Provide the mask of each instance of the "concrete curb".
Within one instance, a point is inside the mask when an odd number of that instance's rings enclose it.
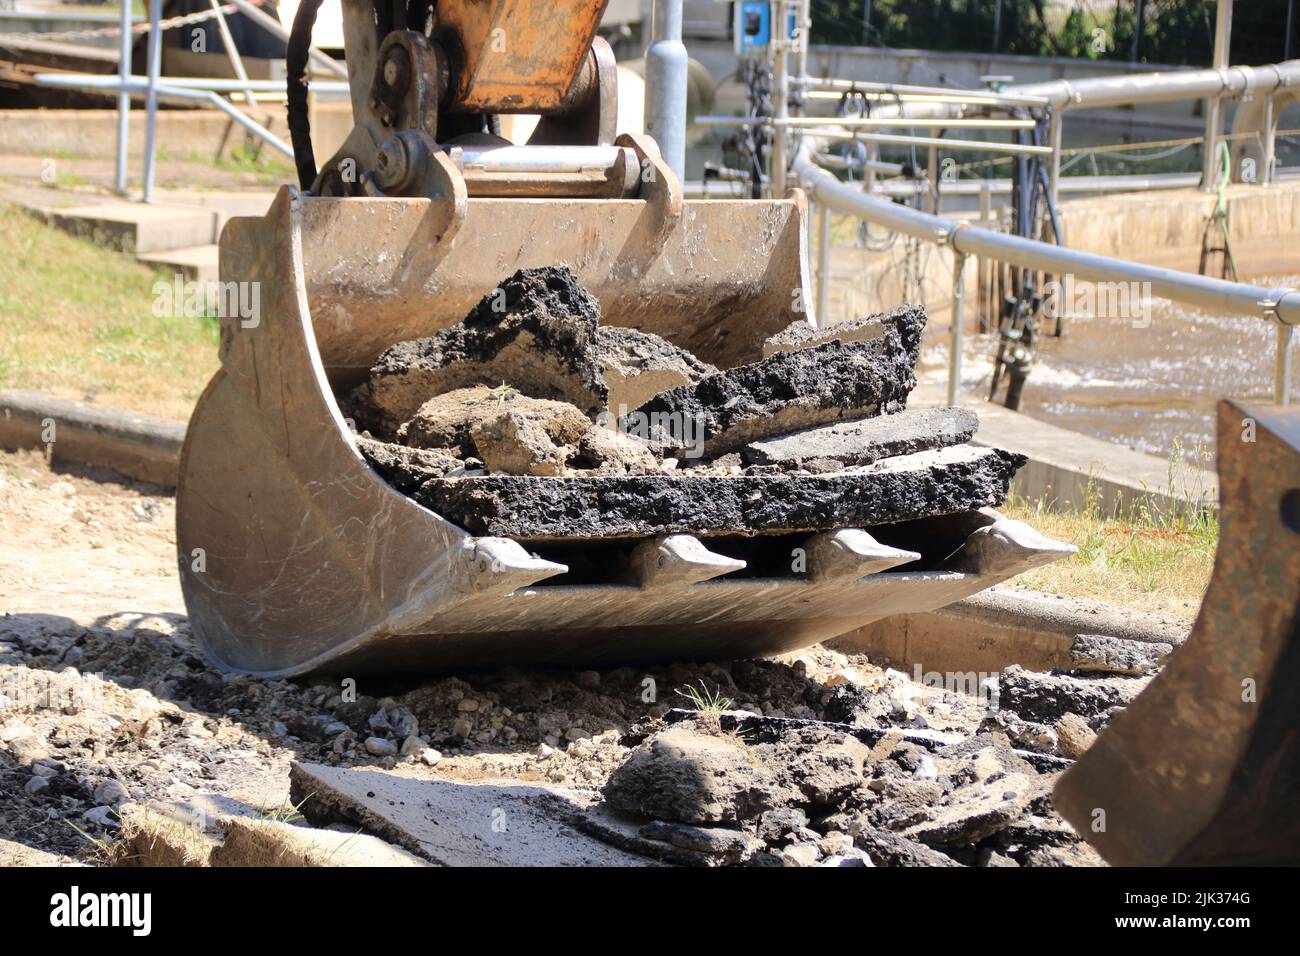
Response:
[[[0,391],[0,445],[8,450],[31,448],[47,449],[52,461],[77,463],[108,468],[126,477],[174,489],[177,482],[180,453],[186,430],[185,423],[57,397],[29,389]]]
[[[1165,513],[1180,513],[1192,508],[1217,508],[1218,492],[1217,476],[1211,471],[1181,464],[1172,469],[1165,459],[1045,422],[986,401],[966,398],[963,407],[978,414],[980,424],[971,444],[1004,449],[1026,455],[1030,461],[1014,477],[1012,489],[1025,498],[1043,501],[1048,507],[1083,506],[1091,493],[1096,495],[1103,514],[1132,514],[1145,505]],[[946,397],[936,383],[923,383],[913,393],[913,407],[946,406]]]
[[[998,672],[1014,664],[1034,671],[1081,670],[1103,672],[1111,669],[1095,658],[1097,636],[1147,648],[1152,657],[1159,657],[1185,640],[1191,625],[1180,625],[1152,613],[1091,602],[996,587],[934,611],[899,615],[878,621],[825,643],[840,651],[865,654],[875,662],[912,673],[919,664],[923,671]]]

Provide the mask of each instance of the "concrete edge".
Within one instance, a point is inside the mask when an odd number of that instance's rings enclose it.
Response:
[[[1146,507],[1165,513],[1183,513],[1191,509],[1218,509],[1218,480],[1214,471],[1181,463],[1171,468],[1169,460],[1047,422],[984,400],[963,396],[963,407],[977,414],[980,426],[970,443],[982,447],[996,447],[1026,455],[1029,460],[1013,478],[1012,489],[1021,496],[1056,508],[1084,506],[1093,495],[1102,512],[1108,515],[1131,515]],[[946,406],[946,397],[936,382],[925,382],[913,392],[915,407]]]
[[[121,830],[108,852],[107,864],[116,867],[421,867],[430,865],[419,857],[367,833],[342,829],[320,828],[247,814],[219,814],[208,820],[180,804],[163,801],[124,804],[120,810]]]
[[[924,671],[997,673],[1013,665],[1036,671],[1087,669],[1097,671],[1107,670],[1102,662],[1081,661],[1081,639],[1099,637],[1130,645],[1156,659],[1185,640],[1192,625],[1182,625],[1149,612],[1052,595],[1043,595],[996,587],[933,611],[899,615],[882,619],[823,643],[836,650],[867,655],[873,662],[912,673],[918,666]]]
[[[108,468],[126,477],[174,489],[177,483],[180,454],[186,431],[185,423],[79,401],[58,398],[38,391],[26,390],[0,390],[0,446],[8,450],[43,448],[54,462],[70,462]]]

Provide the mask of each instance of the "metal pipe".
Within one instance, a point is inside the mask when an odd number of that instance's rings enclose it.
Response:
[[[1199,182],[1200,172],[1114,176],[1064,176],[1059,189],[1062,194],[1124,192],[1164,189],[1195,188]],[[977,196],[986,184],[997,196],[1010,193],[1011,179],[999,178],[986,180],[960,179],[947,184],[946,193],[952,196]],[[915,195],[914,183],[896,179],[881,183],[880,192],[890,195]],[[831,169],[846,168],[843,163],[839,166],[823,161],[823,154],[817,154],[816,162]],[[852,168],[861,168],[855,164]]]
[[[247,84],[249,78],[223,12],[220,0],[208,0],[215,14],[216,23],[229,61],[237,79]],[[251,107],[256,107],[256,99],[251,88],[245,87],[244,92],[246,103]]]
[[[150,204],[153,200],[153,191],[156,169],[155,149],[157,110],[157,85],[161,68],[161,32],[160,25],[162,0],[150,0],[149,14],[150,20],[150,30],[147,42],[148,55],[147,66],[148,79],[146,105],[146,140],[144,156],[144,168],[143,201]]]
[[[1050,155],[1052,147],[984,141],[927,137],[882,133],[852,133],[827,130],[817,130],[815,135],[820,138],[840,140],[857,140],[865,142],[906,145],[946,147],[953,150],[969,150],[1031,155]]]
[[[1284,59],[1290,59],[1292,51],[1292,44],[1295,0],[1288,0],[1288,4],[1285,31],[1284,50]]]
[[[1292,382],[1292,352],[1291,345],[1293,334],[1293,326],[1279,322],[1276,331],[1276,343],[1274,397],[1275,404],[1288,405]]]
[[[929,191],[928,204],[930,212],[937,215],[939,211],[939,189],[938,148],[937,143],[929,147],[927,158],[927,175]],[[935,134],[936,130],[930,129],[930,138],[939,142],[939,138]]]
[[[1046,105],[1048,99],[1041,94],[1020,92],[978,90],[893,83],[877,81],[806,77],[794,77],[792,81],[806,91],[853,91],[888,95],[889,99],[929,98],[957,98],[962,102],[989,104],[1034,105]]]
[[[1220,100],[1217,95],[1206,100],[1206,119],[1203,146],[1202,190],[1211,190],[1218,187],[1218,138],[1221,134],[1221,121]],[[1231,31],[1232,0],[1218,0],[1213,64],[1216,71],[1225,70],[1229,64],[1230,35]]]
[[[1054,207],[1057,202],[1059,189],[1063,132],[1063,117],[1061,113],[1054,110],[1051,118],[1049,132],[1049,142],[1052,152],[1049,168],[1049,197]]]
[[[168,95],[186,97],[187,94],[194,94],[195,99],[201,98],[228,115],[234,121],[264,141],[283,155],[292,160],[294,156],[293,148],[215,92],[198,90],[194,91],[183,90],[179,88],[170,88],[160,87],[158,91]]]
[[[993,228],[994,222],[994,216],[992,202],[992,190],[990,185],[986,182],[981,184],[979,195],[979,224],[987,228]],[[977,289],[981,298],[977,300],[977,316],[984,307],[982,295],[982,284],[987,273],[986,261],[985,257],[977,257],[976,263]]]
[[[828,302],[831,229],[831,213],[828,207],[820,206],[819,236],[816,309],[817,325],[821,328],[829,327]]]
[[[968,94],[958,91],[950,93],[900,94],[893,95],[859,90],[858,94],[874,103],[894,103],[903,102],[965,104],[1000,109],[1019,104],[1010,103],[976,93]],[[805,89],[802,95],[808,100],[838,101],[843,98],[845,90],[835,90]],[[1026,105],[1045,105],[1042,101]]]
[[[1241,66],[1212,69],[1134,74],[1118,77],[1103,77],[1052,81],[1020,88],[1043,92],[1057,109],[1069,110],[1105,108],[1132,104],[1239,95],[1259,90],[1268,91],[1300,81],[1300,61],[1290,61],[1268,66],[1255,67]]]
[[[1139,59],[1142,35],[1144,29],[1145,11],[1145,4],[1144,0],[1136,0],[1135,5],[1135,20],[1133,42],[1131,49],[1131,62],[1137,63]]]
[[[543,146],[506,146],[479,148],[455,147],[452,152],[453,159],[462,169],[471,168],[494,174],[517,173],[578,173],[590,169],[608,169],[621,160],[637,167],[634,151],[624,147],[610,146]]]
[[[1258,174],[1260,185],[1267,186],[1274,182],[1276,158],[1276,113],[1274,96],[1270,95],[1266,98],[1263,136],[1262,167]]]
[[[955,118],[945,119],[937,122],[905,117],[859,117],[813,116],[788,117],[783,120],[761,117],[717,116],[696,116],[695,122],[704,125],[733,126],[748,126],[753,125],[798,127],[839,126],[850,128],[914,128],[923,127],[935,129],[957,128],[968,129],[1032,129],[1036,123],[1031,119]]]
[[[858,161],[834,154],[819,153],[814,158],[817,164],[829,169],[848,170],[856,171],[865,169],[897,176],[902,173],[903,164],[868,160]]]
[[[788,159],[788,136],[785,121],[788,117],[789,99],[789,80],[787,59],[788,39],[785,28],[785,0],[777,0],[772,5],[772,17],[770,45],[774,61],[774,72],[773,77],[775,118],[771,149],[770,165],[771,198],[779,199],[784,197],[786,189],[786,170]]]
[[[645,132],[657,142],[665,164],[683,181],[685,177],[685,144],[688,56],[682,40],[682,0],[655,0],[653,7],[653,39],[646,52],[644,106]]]
[[[127,166],[129,143],[129,122],[130,100],[129,94],[124,91],[119,94],[117,103],[118,117],[116,165],[115,172],[115,190],[122,195],[127,195]],[[124,82],[130,79],[131,74],[132,20],[132,7],[131,0],[120,0],[121,7],[120,14],[119,59],[118,77]]]
[[[293,159],[292,147],[212,90],[170,85],[163,82],[152,84],[157,97],[207,104],[219,110],[287,157]],[[38,74],[35,78],[37,85],[56,88],[124,91],[129,94],[148,94],[151,87],[148,79],[132,79],[124,83],[116,77],[78,74]]]
[[[277,20],[246,0],[226,0],[234,5],[244,14],[264,29],[287,44],[289,39],[289,31]],[[345,67],[313,45],[309,50],[309,56],[313,62],[342,79],[347,80],[349,76]]]
[[[223,78],[159,76],[159,86],[224,93],[241,92],[247,88],[256,93],[285,93],[284,81],[251,79],[246,82]],[[82,73],[43,73],[34,75],[35,82],[39,85],[53,87],[104,90],[122,90],[121,77]],[[312,92],[337,93],[345,94],[349,92],[349,84],[339,81],[320,81],[312,83]],[[147,88],[146,80],[127,76],[127,87],[129,92],[144,92]]]
[[[1231,314],[1275,318],[1278,322],[1274,396],[1276,404],[1288,404],[1292,374],[1291,348],[1292,327],[1300,323],[1300,291],[1284,288],[1270,289],[1125,261],[1040,242],[948,220],[871,196],[837,180],[808,161],[805,147],[795,159],[795,171],[811,198],[825,208],[838,210],[939,245],[950,245],[954,252],[954,272],[964,271],[965,256],[976,255],[1058,275],[1102,282],[1137,282],[1147,284],[1152,295]],[[954,382],[960,382],[960,345],[958,287],[955,277],[953,310],[954,340],[949,372],[949,403],[955,403]]]
[[[953,280],[949,367],[948,372],[947,401],[948,405],[955,406],[960,404],[960,388],[962,361],[965,269],[967,256],[959,252],[954,252],[953,261]]]
[[[1259,92],[1269,93],[1300,84],[1300,61],[1291,60],[1261,67],[1235,66],[1220,69],[1185,70],[1049,81],[1019,86],[1011,93],[997,94],[1003,96],[1014,95],[1029,104],[1051,104],[1055,112],[1128,106],[1137,103],[1167,102],[1228,96]],[[879,116],[907,115],[916,118],[936,119],[963,116],[962,104],[945,102],[906,102],[899,104],[882,103],[872,114]],[[852,81],[835,81],[844,83],[837,89],[850,89]]]
[[[812,0],[797,0],[798,43],[795,47],[796,57],[796,63],[795,76],[802,77],[807,75],[807,64],[809,49],[811,41],[811,28],[812,22],[810,8]]]
[[[1227,281],[1080,251],[948,220],[866,194],[817,168],[807,156],[807,143],[795,159],[795,171],[812,199],[833,209],[939,245],[951,245],[956,252],[991,258],[1059,276],[1070,274],[1089,281],[1150,283],[1150,294],[1228,314],[1275,318],[1289,325],[1300,323],[1300,291],[1288,288],[1271,288]]]

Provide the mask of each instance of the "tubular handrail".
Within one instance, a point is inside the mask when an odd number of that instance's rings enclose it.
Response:
[[[859,186],[843,183],[812,161],[816,146],[810,137],[802,142],[795,155],[792,170],[813,201],[825,207],[940,246],[950,246],[957,256],[975,255],[1061,276],[1070,275],[1087,281],[1148,283],[1153,295],[1227,314],[1251,316],[1277,321],[1278,349],[1274,400],[1285,405],[1289,398],[1290,366],[1290,341],[1293,326],[1300,324],[1300,291],[1289,288],[1273,288],[1228,281],[1077,250],[1007,234],[930,214],[864,193]],[[954,328],[954,347],[950,362],[959,362],[960,328]],[[950,380],[955,368],[950,363]]]

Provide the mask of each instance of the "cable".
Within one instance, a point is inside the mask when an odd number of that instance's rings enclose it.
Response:
[[[286,52],[286,89],[288,124],[300,186],[304,190],[310,190],[317,177],[317,168],[310,136],[310,118],[308,106],[309,72],[309,54],[313,29],[322,0],[302,0],[295,15]]]

